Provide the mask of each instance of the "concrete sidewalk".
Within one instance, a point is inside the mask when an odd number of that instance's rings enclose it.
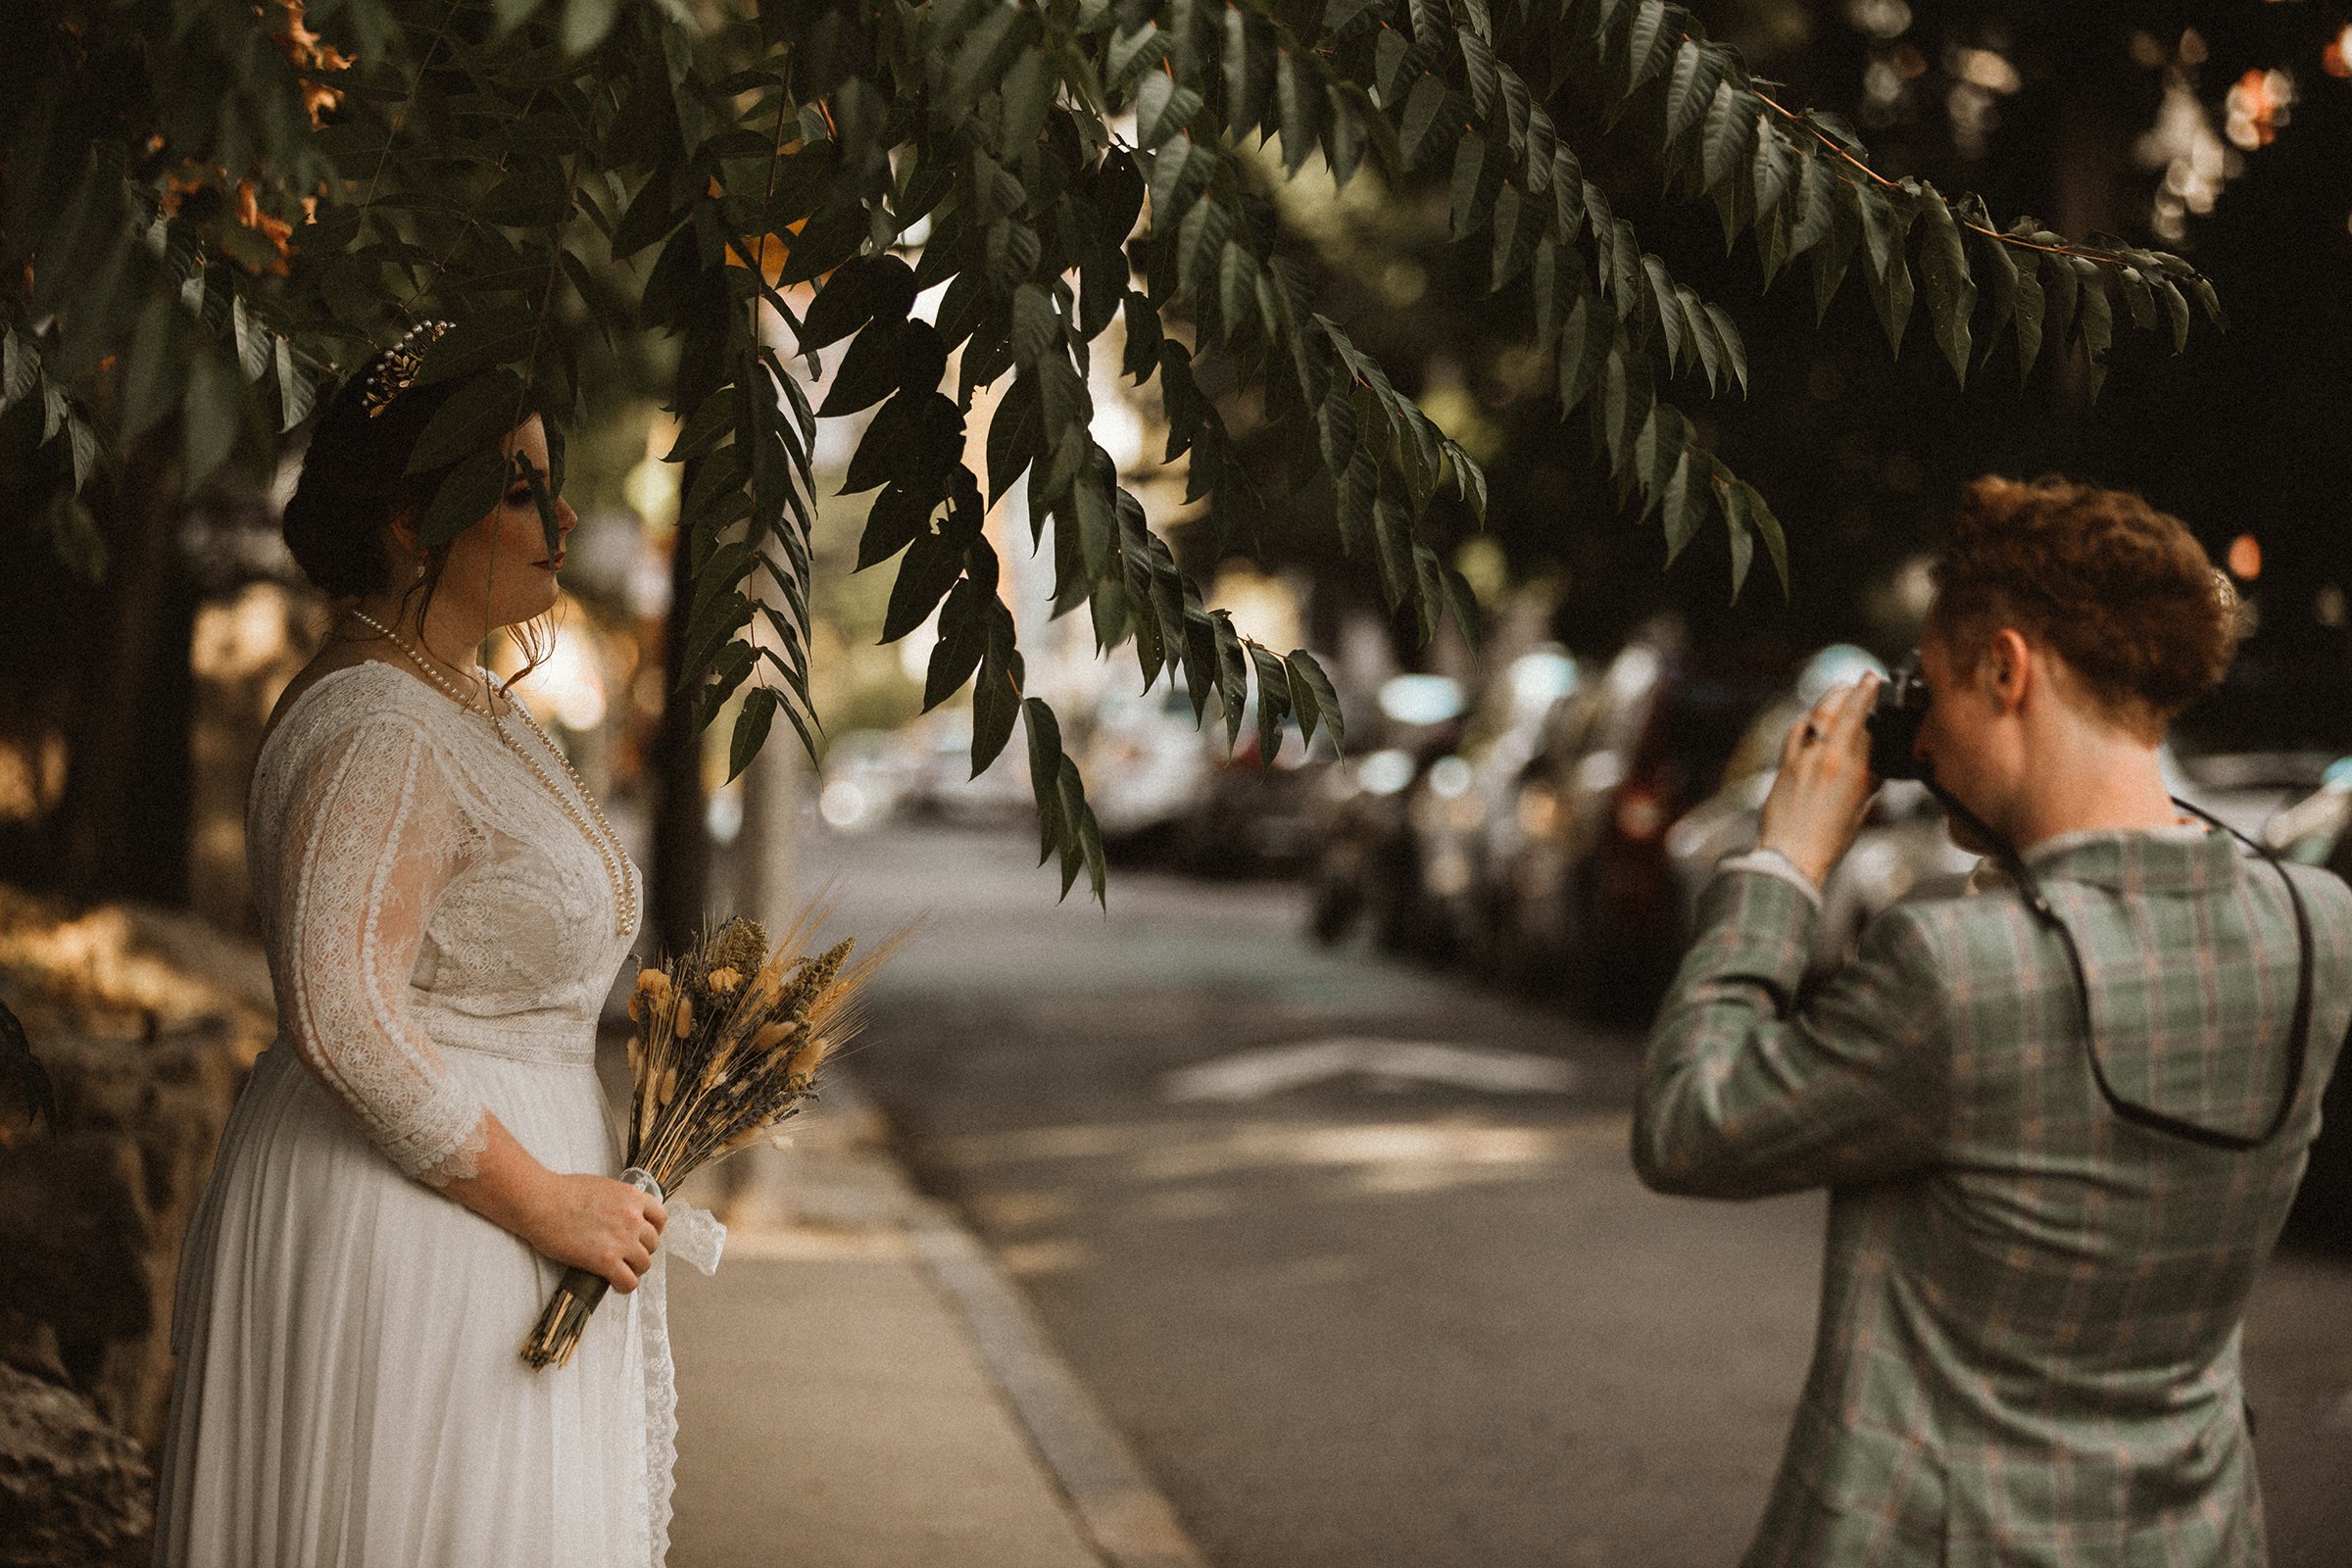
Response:
[[[682,1197],[715,1211],[730,1228],[725,1255],[714,1277],[680,1268],[670,1276],[671,1338],[679,1378],[679,1450],[670,1568],[1202,1568],[1202,1561],[1169,1508],[1045,1339],[1027,1305],[956,1218],[914,1191],[889,1151],[879,1114],[836,1072],[820,1106],[787,1124],[794,1148],[751,1151],[691,1179]]]

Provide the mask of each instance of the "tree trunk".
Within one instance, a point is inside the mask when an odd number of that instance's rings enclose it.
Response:
[[[96,646],[72,751],[63,824],[59,884],[69,897],[85,900],[124,894],[172,904],[184,896],[190,699],[189,644],[194,605],[192,593],[173,571],[173,534],[179,509],[171,457],[152,443],[144,443],[126,456],[122,480],[110,499],[115,525],[105,530],[115,546],[104,639]]]
[[[660,949],[675,954],[703,923],[708,902],[710,866],[701,757],[701,737],[694,727],[695,691],[679,691],[693,596],[689,546],[682,527],[674,537],[671,569],[671,595],[662,652],[664,698],[653,766],[656,774],[653,844],[654,862],[650,893],[651,936]],[[697,458],[682,465],[680,495],[691,494],[703,461]]]

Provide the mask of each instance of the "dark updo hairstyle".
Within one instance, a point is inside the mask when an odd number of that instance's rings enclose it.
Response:
[[[314,424],[294,493],[283,510],[282,534],[299,566],[318,590],[335,599],[375,594],[393,586],[384,531],[395,518],[421,519],[440,485],[462,459],[412,474],[405,470],[425,426],[465,381],[460,377],[405,387],[371,416],[364,392],[400,345],[371,356],[335,390]],[[416,614],[420,624],[441,579],[451,546],[445,541],[424,551],[424,572],[405,588],[401,608],[421,593]],[[546,660],[551,638],[535,621],[515,632],[527,662],[514,679],[519,680]],[[402,341],[421,346],[421,330]]]
[[[2152,742],[2178,714],[2220,683],[2235,654],[2241,630],[2237,596],[2185,524],[2132,493],[2102,489],[2050,475],[2027,483],[1988,475],[1967,487],[1955,515],[1952,544],[1936,570],[1937,597],[1932,619],[1963,665],[1973,662],[1992,633],[2007,626],[2058,652],[2113,719]]]

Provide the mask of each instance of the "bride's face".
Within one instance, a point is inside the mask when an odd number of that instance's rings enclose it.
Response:
[[[557,600],[557,572],[563,562],[562,541],[577,523],[576,513],[558,495],[553,505],[561,532],[557,552],[551,559],[541,518],[529,484],[518,478],[511,483],[497,507],[453,540],[434,597],[463,614],[463,624],[488,629],[522,622],[549,612]],[[503,452],[519,456],[545,475],[552,473],[542,420],[536,415],[502,441]]]

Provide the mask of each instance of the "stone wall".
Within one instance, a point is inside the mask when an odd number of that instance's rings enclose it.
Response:
[[[179,1248],[236,1092],[275,1027],[266,964],[257,949],[184,913],[118,904],[78,911],[0,886],[0,998],[20,1018],[57,1093],[57,1127],[34,1126],[14,1079],[0,1080],[0,1515],[20,1523],[0,1535],[0,1568],[33,1562],[144,1562],[152,1509],[151,1456],[168,1411],[172,1366],[168,1341]]]

